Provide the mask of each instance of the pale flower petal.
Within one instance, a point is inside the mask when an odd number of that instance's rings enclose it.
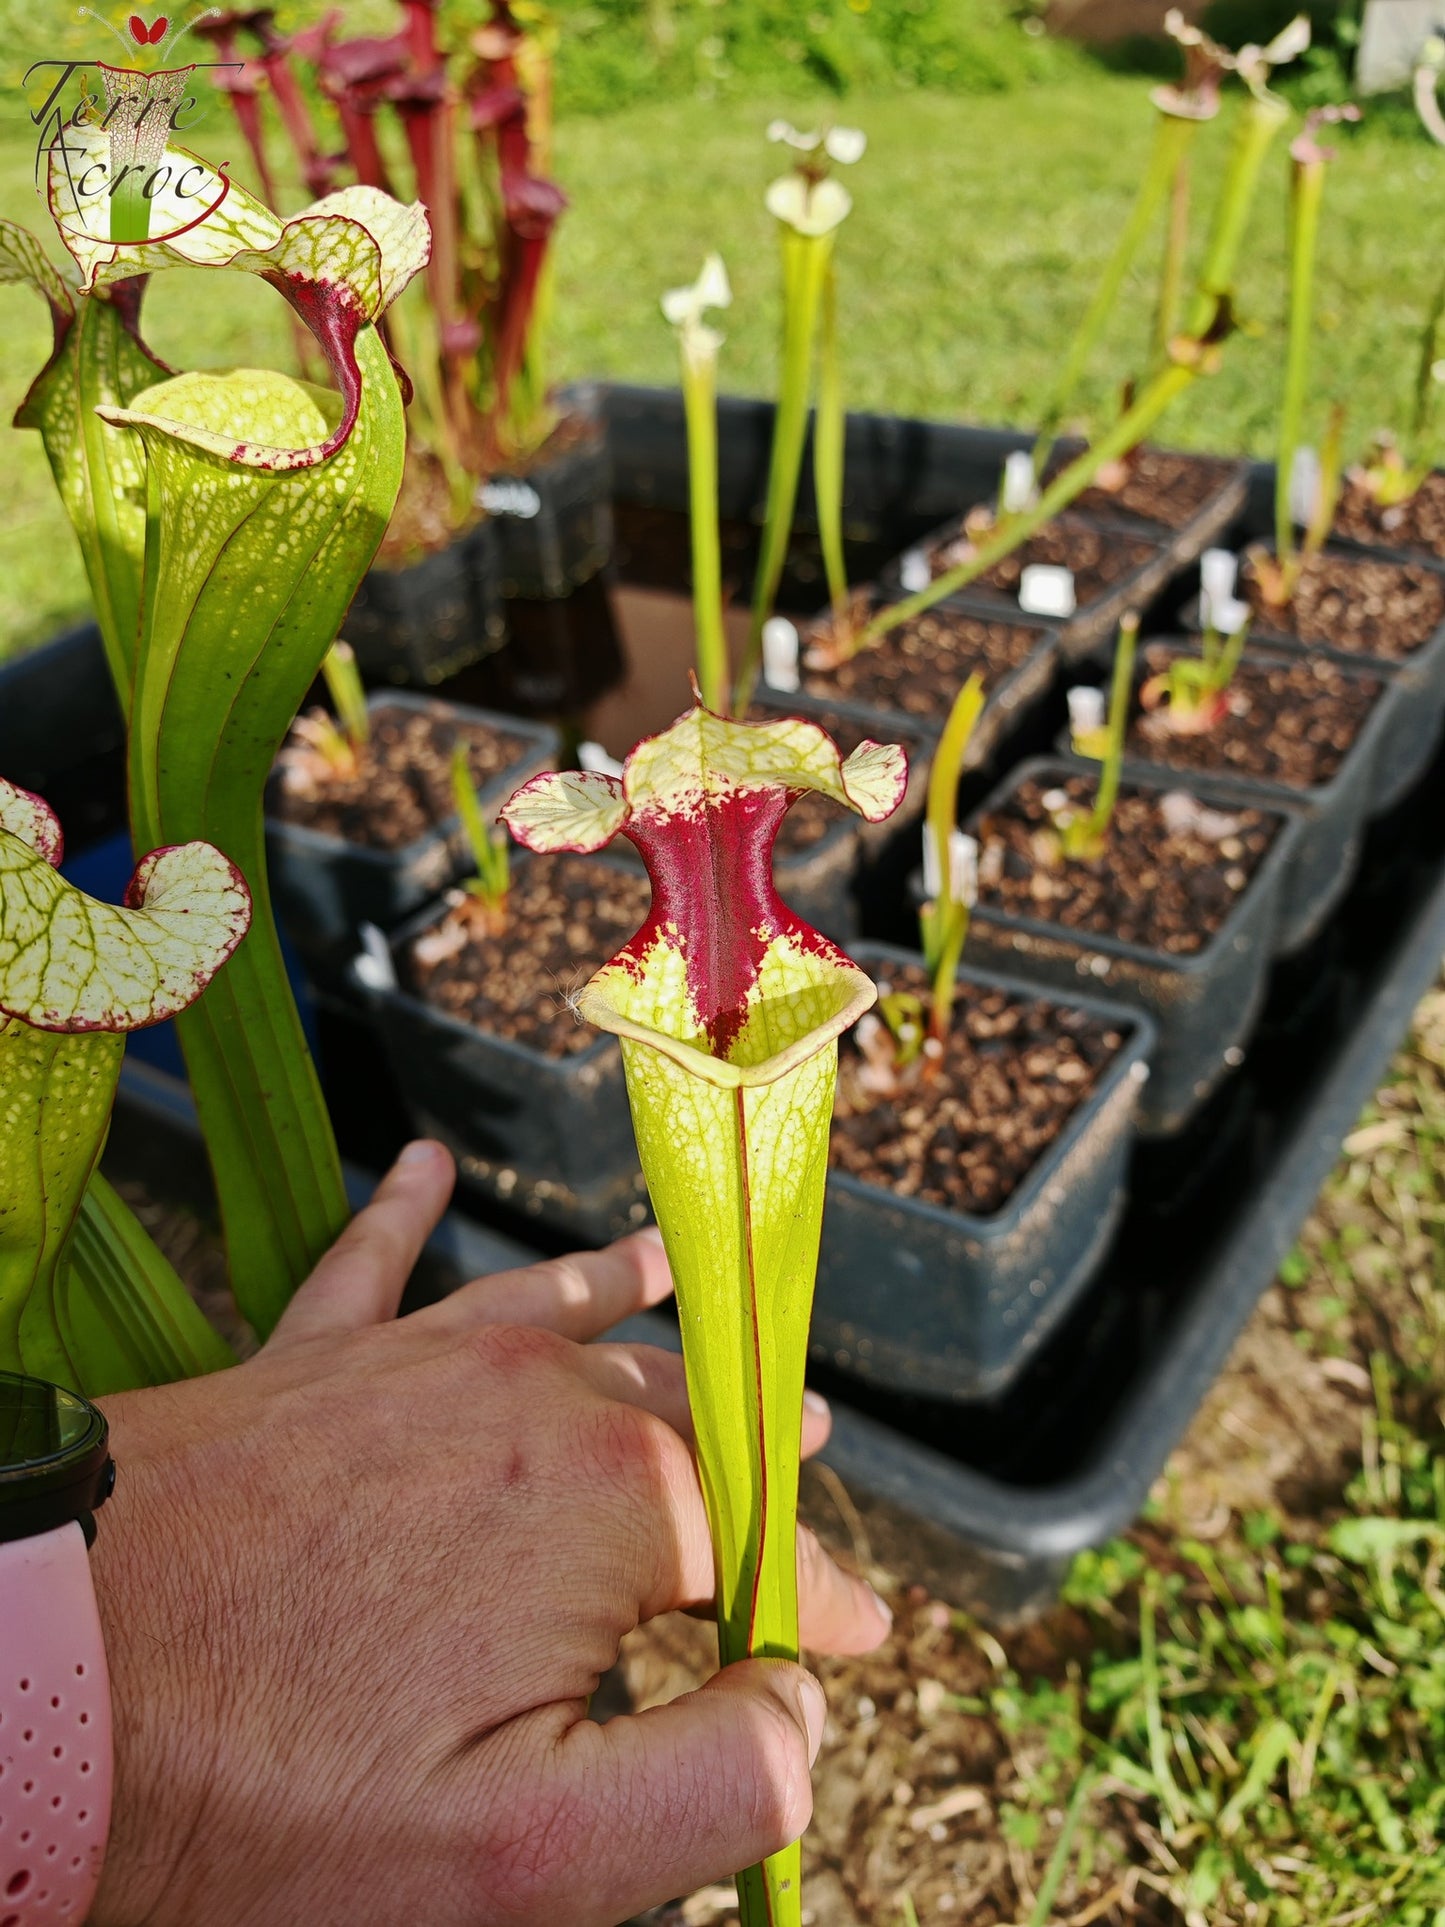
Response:
[[[817,238],[830,233],[840,225],[852,209],[852,198],[838,182],[828,179],[812,184],[795,173],[774,180],[767,190],[766,207],[772,215],[801,235]]]
[[[862,130],[844,127],[834,127],[827,134],[824,141],[824,149],[830,159],[839,165],[852,165],[862,159],[867,147],[867,136]]]

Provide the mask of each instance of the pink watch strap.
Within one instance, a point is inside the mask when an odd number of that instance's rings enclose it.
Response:
[[[109,1681],[86,1543],[80,1524],[72,1523],[40,1536],[0,1545],[0,1927],[81,1927],[95,1898],[108,1833],[112,1782],[112,1741]]]

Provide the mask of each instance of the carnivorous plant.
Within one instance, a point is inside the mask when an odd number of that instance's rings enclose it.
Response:
[[[149,242],[115,242],[104,207],[75,194],[74,182],[106,155],[105,129],[85,123],[64,130],[65,153],[50,152],[47,193],[58,232],[75,266],[63,276],[24,230],[0,230],[0,275],[32,284],[51,307],[56,349],[18,418],[41,432],[86,561],[129,734],[129,807],[137,851],[202,840],[225,850],[254,893],[252,935],[211,996],[177,1020],[217,1185],[235,1292],[247,1319],[263,1334],[349,1217],[333,1135],[288,984],[265,886],[262,791],[277,750],[380,544],[400,486],[405,434],[402,391],[377,323],[429,256],[430,236],[420,207],[403,208],[376,189],[348,188],[285,223],[195,155],[167,146]],[[266,371],[171,375],[139,342],[143,277],[173,265],[257,273],[280,291],[313,332],[339,393]]]
[[[213,1370],[231,1359],[163,1257],[98,1172],[127,1032],[174,1017],[200,997],[246,935],[251,913],[250,893],[232,863],[204,842],[156,851],[141,861],[121,907],[94,902],[60,876],[61,826],[43,801],[0,780],[0,1301],[0,1368],[27,1372],[93,1395]]]
[[[779,225],[783,264],[783,320],[780,385],[771,452],[763,533],[755,580],[750,627],[737,694],[736,713],[745,714],[762,665],[763,627],[772,614],[787,554],[805,442],[815,354],[820,358],[821,384],[815,439],[817,502],[830,595],[840,615],[848,601],[842,544],[843,412],[837,341],[837,306],[834,257],[837,231],[852,209],[851,195],[832,175],[832,166],[855,164],[866,150],[866,137],[858,130],[836,127],[823,132],[800,132],[783,120],[769,128],[769,138],[786,144],[795,154],[794,168],[767,189],[766,206]]]
[[[1090,811],[1060,810],[1053,819],[1059,857],[1066,861],[1094,859],[1103,853],[1117,800],[1132,695],[1139,617],[1131,612],[1122,619],[1115,648],[1107,720],[1102,741],[1091,743],[1075,738],[1075,752],[1096,757],[1102,764],[1094,806]]]
[[[813,789],[877,822],[901,801],[907,774],[902,750],[866,742],[845,761],[821,729],[797,719],[747,726],[696,707],[630,753],[620,780],[579,771],[539,776],[516,793],[501,813],[517,839],[535,851],[597,851],[621,833],[641,851],[653,888],[645,926],[580,992],[581,1015],[620,1038],[638,1148],[676,1283],[688,1384],[718,1575],[718,1624],[722,1664],[753,1656],[797,1657],[796,1504],[807,1331],[818,1251],[839,1035],[875,1001],[870,979],[780,901],[772,884],[771,851],[783,815],[800,794]],[[800,1854],[796,1845],[738,1876],[745,1927],[800,1927]]]

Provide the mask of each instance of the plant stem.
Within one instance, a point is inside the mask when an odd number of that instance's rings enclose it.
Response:
[[[784,280],[784,320],[781,381],[772,443],[765,516],[748,639],[735,700],[735,714],[745,714],[761,667],[763,627],[772,611],[786,558],[806,434],[813,347],[824,280],[833,249],[834,235],[809,236],[784,225],[782,232]]]
[[[1170,207],[1160,279],[1153,348],[1149,369],[1151,375],[1168,364],[1170,345],[1176,332],[1184,295],[1191,194],[1191,172],[1189,146],[1187,142],[1177,161],[1170,196]],[[1192,128],[1195,122],[1181,123]]]
[[[718,339],[713,330],[700,327],[682,334],[681,367],[687,431],[693,596],[698,679],[704,705],[718,715],[730,714],[729,667],[723,617],[721,553],[718,517],[718,461],[716,395]]]
[[[1102,466],[1133,449],[1172,402],[1211,366],[1210,351],[1230,325],[1229,293],[1236,261],[1265,154],[1290,111],[1283,103],[1268,97],[1250,100],[1243,110],[1206,255],[1186,322],[1186,344],[1176,344],[1171,364],[1159,372],[1111,429],[1043,490],[1035,506],[1009,519],[964,562],[941,575],[921,591],[877,612],[862,632],[860,649],[966,586],[1020,546],[1088,487]]]
[[[1074,338],[1057,383],[1042,412],[1039,437],[1034,450],[1034,476],[1042,477],[1057,429],[1065,417],[1089,359],[1117,303],[1125,279],[1186,152],[1195,123],[1161,111],[1157,115],[1153,148],[1135,203]]]
[[[1088,820],[1088,836],[1090,843],[1097,847],[1107,835],[1117,800],[1132,691],[1133,675],[1139,626],[1139,617],[1131,613],[1122,619],[1114,656],[1108,724],[1108,745],[1101,773],[1095,806]]]
[[[1287,347],[1276,465],[1275,512],[1276,561],[1281,570],[1288,571],[1295,553],[1294,518],[1290,501],[1293,466],[1300,439],[1308,381],[1314,273],[1325,163],[1319,159],[1293,162],[1290,204],[1290,268]]]
[[[956,973],[967,938],[971,907],[957,891],[952,862],[952,837],[957,821],[957,794],[968,746],[986,700],[982,678],[976,672],[969,677],[955,701],[932,761],[928,788],[926,818],[940,884],[938,901],[925,907],[920,918],[921,937],[931,981],[930,1035],[940,1041],[947,1037],[956,990]]]
[[[846,429],[838,339],[836,262],[830,258],[824,278],[820,310],[818,391],[814,429],[814,474],[817,515],[827,583],[835,624],[845,622],[849,599],[843,531],[843,503]]]

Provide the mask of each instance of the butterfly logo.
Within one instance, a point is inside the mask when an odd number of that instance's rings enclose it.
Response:
[[[139,46],[155,46],[163,41],[170,25],[169,19],[163,15],[148,26],[140,15],[133,13],[128,22],[130,33]]]

